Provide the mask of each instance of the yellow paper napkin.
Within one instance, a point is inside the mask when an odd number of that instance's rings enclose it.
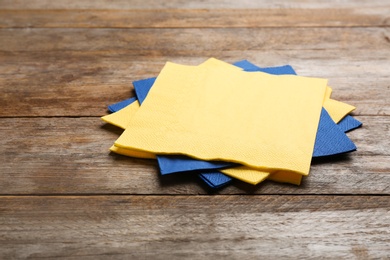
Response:
[[[219,171],[233,178],[255,185],[263,181],[269,177],[270,173],[265,171],[257,170],[255,170],[249,167],[245,166],[239,166],[239,167],[224,169],[222,169]]]
[[[352,112],[355,108],[354,106],[345,103],[332,99],[326,99],[323,105],[335,123],[337,123],[341,121],[345,116]]]
[[[147,98],[130,123],[128,128],[114,144],[119,147],[164,154],[184,154],[195,158],[209,160],[215,159],[236,162],[261,170],[269,170],[282,169],[294,171],[304,175],[308,175],[319,117],[325,93],[326,80],[296,76],[275,76],[259,72],[248,73],[231,69],[227,74],[225,69],[193,67],[167,63],[157,79]],[[234,91],[241,86],[240,91]]]
[[[156,159],[156,155],[153,153],[151,153],[143,151],[126,149],[125,148],[117,147],[113,145],[113,146],[110,147],[110,151],[111,151],[115,153],[127,156],[139,158],[148,159]]]
[[[131,120],[134,115],[138,110],[140,106],[138,101],[136,101],[122,109],[118,111],[107,115],[100,118],[107,123],[117,126],[123,129],[125,129]]]

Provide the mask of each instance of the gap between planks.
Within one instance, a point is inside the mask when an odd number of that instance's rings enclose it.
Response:
[[[239,197],[243,196],[254,197],[313,197],[317,196],[320,197],[390,197],[390,194],[377,194],[373,193],[367,194],[340,193],[336,194],[315,194],[311,193],[293,194],[270,193],[262,194],[252,194],[248,193],[234,194],[214,194],[211,192],[207,194],[157,194],[159,193],[151,194],[144,193],[146,194],[118,193],[92,193],[90,194],[76,193],[60,194],[62,193],[32,194],[0,194],[0,199],[5,198],[11,198],[16,197],[20,198],[39,197],[50,197],[57,198],[65,197],[63,198],[78,197],[181,197],[179,196],[186,197],[230,197],[235,196]]]

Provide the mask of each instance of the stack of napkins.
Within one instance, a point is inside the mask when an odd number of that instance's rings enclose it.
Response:
[[[110,149],[114,153],[140,158],[157,159],[161,174],[197,172],[202,180],[212,188],[221,187],[236,179],[255,185],[267,179],[275,181],[300,185],[303,176],[308,176],[312,157],[330,156],[355,151],[356,147],[345,133],[362,125],[359,121],[348,115],[355,107],[330,98],[332,90],[325,79],[297,76],[292,67],[288,65],[279,67],[261,68],[245,60],[232,64],[211,58],[196,67],[167,62],[157,78],[150,78],[133,82],[136,97],[119,102],[108,107],[112,113],[101,118],[106,122],[126,129]]]

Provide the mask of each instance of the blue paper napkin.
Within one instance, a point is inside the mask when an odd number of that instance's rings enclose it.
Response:
[[[144,101],[154,83],[156,79],[156,77],[152,77],[154,78],[149,78],[141,80],[135,81],[133,83],[134,88],[136,96],[140,104]]]
[[[108,110],[111,112],[116,112],[129,105],[138,99],[136,97],[132,97],[132,98],[127,99],[108,106]]]
[[[357,150],[355,144],[349,139],[345,133],[332,119],[326,110],[322,107],[319,124],[316,137],[314,150],[313,157],[318,157],[334,155],[353,151]]]
[[[160,169],[161,174],[163,175],[172,173],[183,172],[198,170],[220,169],[230,167],[233,165],[231,162],[215,161],[206,161],[194,159],[186,156],[177,155],[173,156],[162,156],[158,155],[157,159]]]
[[[232,178],[220,172],[216,171],[217,172],[210,172],[200,173],[198,176],[207,184],[211,187],[214,188],[219,188],[224,186],[228,184],[232,181]]]
[[[232,64],[243,69],[248,72],[255,72],[259,71],[275,75],[296,75],[296,73],[294,69],[289,65],[280,66],[274,67],[268,67],[262,68],[255,65],[246,60],[242,60],[234,63]]]
[[[338,126],[343,130],[341,131],[347,132],[357,128],[361,126],[362,126],[362,122],[359,121],[353,117],[349,115],[348,115],[342,119],[338,124]]]

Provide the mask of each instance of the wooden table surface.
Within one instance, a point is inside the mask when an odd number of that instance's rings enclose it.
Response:
[[[26,258],[113,259],[249,259],[310,258],[353,259],[390,258],[390,26],[390,2],[383,0],[334,0],[321,3],[311,0],[279,1],[211,1],[205,1],[97,0],[93,1],[79,0],[54,1],[44,0],[0,0],[0,259]],[[213,192],[194,175],[159,177],[155,161],[130,158],[109,153],[108,149],[122,131],[101,122],[100,116],[105,115],[107,105],[133,96],[132,81],[157,75],[166,61],[195,65],[210,57],[215,57],[230,62],[247,59],[261,66],[292,65],[299,75],[328,78],[335,99],[356,105],[355,117],[364,123],[363,127],[348,134],[359,150],[351,155],[314,162],[310,176],[299,186],[267,182],[254,187],[237,181],[223,189]]]

